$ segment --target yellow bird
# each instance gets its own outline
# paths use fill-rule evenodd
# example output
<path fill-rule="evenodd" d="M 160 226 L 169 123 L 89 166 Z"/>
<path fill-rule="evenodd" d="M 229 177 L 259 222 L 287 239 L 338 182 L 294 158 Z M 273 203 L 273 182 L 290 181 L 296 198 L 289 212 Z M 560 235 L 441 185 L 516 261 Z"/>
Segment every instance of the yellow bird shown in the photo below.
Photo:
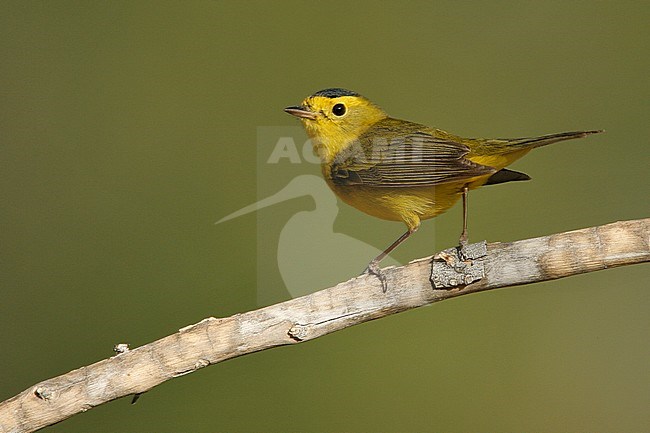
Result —
<path fill-rule="evenodd" d="M 464 218 L 460 243 L 463 247 L 467 241 L 467 191 L 484 185 L 531 179 L 525 174 L 504 168 L 534 148 L 565 140 L 584 137 L 601 131 L 574 131 L 527 138 L 503 139 L 462 138 L 439 129 L 390 117 L 379 107 L 358 93 L 340 88 L 332 88 L 319 91 L 308 97 L 300 105 L 285 108 L 286 112 L 299 118 L 312 142 L 315 153 L 319 156 L 323 175 L 327 183 L 337 196 L 348 204 L 370 215 L 387 220 L 404 221 L 408 230 L 370 262 L 365 272 L 377 275 L 383 282 L 378 265 L 381 260 L 418 229 L 422 220 L 432 218 L 446 211 L 463 196 Z"/>

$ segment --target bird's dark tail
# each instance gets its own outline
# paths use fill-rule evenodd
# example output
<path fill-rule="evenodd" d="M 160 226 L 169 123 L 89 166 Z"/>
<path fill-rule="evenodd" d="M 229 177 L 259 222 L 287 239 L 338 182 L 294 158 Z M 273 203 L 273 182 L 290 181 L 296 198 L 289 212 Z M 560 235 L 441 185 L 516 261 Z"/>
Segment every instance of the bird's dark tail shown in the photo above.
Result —
<path fill-rule="evenodd" d="M 552 134 L 536 137 L 512 139 L 505 139 L 502 141 L 507 141 L 507 147 L 515 147 L 534 148 L 544 146 L 561 141 L 586 137 L 586 136 L 604 132 L 604 130 L 593 130 L 589 131 L 575 131 Z"/>

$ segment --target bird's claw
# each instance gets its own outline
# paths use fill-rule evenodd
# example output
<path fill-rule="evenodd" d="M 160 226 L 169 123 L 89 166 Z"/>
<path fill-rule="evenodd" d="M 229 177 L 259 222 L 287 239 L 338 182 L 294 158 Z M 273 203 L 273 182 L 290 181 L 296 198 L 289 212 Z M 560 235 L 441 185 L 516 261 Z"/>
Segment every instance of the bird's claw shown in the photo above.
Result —
<path fill-rule="evenodd" d="M 373 261 L 369 263 L 369 264 L 363 272 L 362 274 L 374 275 L 378 278 L 382 286 L 383 293 L 386 293 L 387 289 L 386 277 L 384 276 L 379 267 L 377 262 Z"/>
<path fill-rule="evenodd" d="M 468 244 L 468 234 L 466 230 L 465 231 L 464 229 L 459 238 L 459 245 L 463 250 Z"/>

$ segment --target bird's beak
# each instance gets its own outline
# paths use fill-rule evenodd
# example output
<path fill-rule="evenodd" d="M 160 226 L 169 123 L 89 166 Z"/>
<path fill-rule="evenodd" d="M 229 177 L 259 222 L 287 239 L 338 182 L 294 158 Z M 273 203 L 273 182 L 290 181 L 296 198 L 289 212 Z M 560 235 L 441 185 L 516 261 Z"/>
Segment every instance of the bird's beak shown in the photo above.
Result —
<path fill-rule="evenodd" d="M 299 118 L 314 120 L 317 118 L 317 113 L 315 113 L 304 106 L 292 106 L 284 109 L 284 111 L 290 114 Z"/>

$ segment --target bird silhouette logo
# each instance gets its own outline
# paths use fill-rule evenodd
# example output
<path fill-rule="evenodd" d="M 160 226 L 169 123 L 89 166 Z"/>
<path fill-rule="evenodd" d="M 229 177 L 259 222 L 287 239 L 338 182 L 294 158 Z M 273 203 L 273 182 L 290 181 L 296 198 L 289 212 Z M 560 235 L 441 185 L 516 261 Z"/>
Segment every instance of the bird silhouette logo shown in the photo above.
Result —
<path fill-rule="evenodd" d="M 279 272 L 287 290 L 292 297 L 300 297 L 360 274 L 368 257 L 373 257 L 379 254 L 381 250 L 365 242 L 348 235 L 334 232 L 334 223 L 339 211 L 336 197 L 322 178 L 314 175 L 304 174 L 295 177 L 285 186 L 277 192 L 226 216 L 215 223 L 218 224 L 304 196 L 311 197 L 315 205 L 313 210 L 297 212 L 288 219 L 279 234 L 277 248 L 277 263 Z M 383 263 L 387 265 L 399 266 L 400 264 L 389 256 Z"/>

